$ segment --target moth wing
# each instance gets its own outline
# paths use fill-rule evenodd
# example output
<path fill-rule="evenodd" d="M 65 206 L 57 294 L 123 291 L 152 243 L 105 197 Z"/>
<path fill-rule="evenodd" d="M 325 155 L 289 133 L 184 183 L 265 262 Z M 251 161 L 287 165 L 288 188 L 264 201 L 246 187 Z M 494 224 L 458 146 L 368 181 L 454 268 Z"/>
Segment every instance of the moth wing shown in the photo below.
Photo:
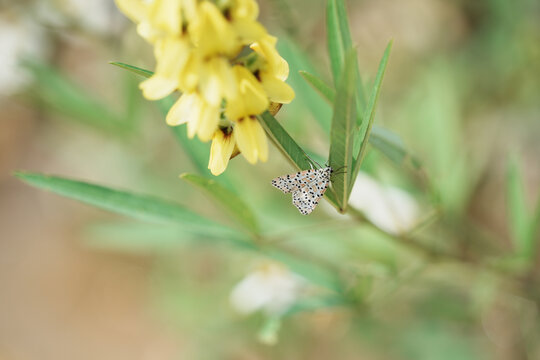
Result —
<path fill-rule="evenodd" d="M 308 183 L 300 189 L 294 192 L 292 198 L 293 203 L 303 215 L 307 215 L 311 213 L 315 208 L 318 204 L 320 200 L 323 196 L 328 186 L 329 179 L 321 174 L 316 174 L 318 175 L 315 179 Z"/>
<path fill-rule="evenodd" d="M 272 180 L 272 185 L 280 190 L 284 193 L 288 193 L 297 191 L 308 184 L 312 179 L 316 177 L 315 170 L 305 170 L 300 172 L 292 174 L 284 175 L 276 178 Z"/>

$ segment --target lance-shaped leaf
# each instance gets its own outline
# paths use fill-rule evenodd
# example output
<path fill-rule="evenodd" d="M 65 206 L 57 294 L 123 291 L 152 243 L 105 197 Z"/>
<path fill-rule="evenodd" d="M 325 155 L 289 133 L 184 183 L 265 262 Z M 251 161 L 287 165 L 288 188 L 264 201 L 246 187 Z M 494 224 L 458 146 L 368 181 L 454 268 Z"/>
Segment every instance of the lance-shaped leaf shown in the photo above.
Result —
<path fill-rule="evenodd" d="M 326 17 L 326 25 L 328 49 L 332 72 L 335 85 L 339 81 L 341 73 L 344 67 L 344 63 L 348 49 L 353 47 L 349 24 L 346 10 L 344 0 L 327 0 Z M 360 73 L 359 72 L 357 60 L 355 59 L 354 67 L 356 82 L 356 103 L 358 115 L 361 117 L 366 105 L 366 101 Z"/>
<path fill-rule="evenodd" d="M 362 125 L 354 142 L 354 153 L 353 166 L 349 175 L 350 175 L 351 183 L 354 183 L 364 157 L 367 146 L 370 136 L 373 123 L 375 116 L 376 107 L 378 100 L 382 83 L 393 42 L 391 40 L 387 46 L 379 65 L 377 73 L 368 104 L 364 113 Z"/>
<path fill-rule="evenodd" d="M 352 165 L 352 157 L 354 134 L 354 129 L 356 120 L 355 91 L 355 79 L 356 73 L 354 68 L 356 61 L 356 54 L 355 50 L 351 48 L 348 52 L 345 61 L 345 65 L 338 84 L 335 98 L 334 107 L 330 137 L 330 151 L 329 158 L 330 166 L 335 170 L 343 170 L 348 172 Z M 350 177 L 347 172 L 333 175 L 332 182 L 337 201 L 340 207 L 340 211 L 344 212 L 346 208 L 350 185 Z"/>
<path fill-rule="evenodd" d="M 30 185 L 67 197 L 109 211 L 132 217 L 140 220 L 177 223 L 187 228 L 195 230 L 203 234 L 230 233 L 235 231 L 227 227 L 197 214 L 179 204 L 150 196 L 137 194 L 80 181 L 34 173 L 19 172 L 14 175 Z"/>
<path fill-rule="evenodd" d="M 180 178 L 201 189 L 220 205 L 227 215 L 231 217 L 239 223 L 243 227 L 250 232 L 254 234 L 259 234 L 259 229 L 258 224 L 255 216 L 248 206 L 240 197 L 217 182 L 198 175 L 185 173 L 181 175 Z"/>
<path fill-rule="evenodd" d="M 135 66 L 120 62 L 109 62 L 109 64 L 120 67 L 133 73 L 146 78 L 149 78 L 155 73 L 151 71 L 141 68 Z"/>
<path fill-rule="evenodd" d="M 310 169 L 311 163 L 305 152 L 279 123 L 269 112 L 265 112 L 258 116 L 259 121 L 274 144 L 289 161 L 300 170 Z"/>

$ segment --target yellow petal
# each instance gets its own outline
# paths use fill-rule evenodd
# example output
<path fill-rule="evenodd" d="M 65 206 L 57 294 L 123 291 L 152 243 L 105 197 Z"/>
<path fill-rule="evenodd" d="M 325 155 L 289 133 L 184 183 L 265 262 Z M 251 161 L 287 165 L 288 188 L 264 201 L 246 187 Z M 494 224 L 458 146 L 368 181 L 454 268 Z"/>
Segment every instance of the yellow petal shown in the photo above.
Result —
<path fill-rule="evenodd" d="M 151 100 L 157 100 L 163 98 L 168 95 L 172 93 L 177 87 L 177 82 L 176 80 L 157 75 L 155 75 L 141 83 L 139 86 L 142 91 L 145 98 Z"/>
<path fill-rule="evenodd" d="M 188 28 L 193 42 L 201 52 L 203 56 L 208 56 L 217 54 L 234 55 L 240 50 L 241 44 L 238 42 L 232 27 L 217 7 L 212 2 L 204 1 L 199 4 L 197 16 Z"/>
<path fill-rule="evenodd" d="M 220 84 L 222 95 L 225 99 L 233 98 L 237 96 L 237 83 L 235 73 L 229 63 L 225 58 L 217 58 L 213 60 L 216 72 L 220 80 Z"/>
<path fill-rule="evenodd" d="M 218 127 L 219 121 L 219 107 L 216 107 L 206 103 L 203 105 L 202 110 L 200 117 L 200 120 L 198 124 L 197 133 L 200 140 L 204 142 L 211 140 L 213 135 Z"/>
<path fill-rule="evenodd" d="M 231 10 L 231 14 L 233 19 L 246 19 L 255 20 L 258 16 L 259 12 L 259 8 L 257 2 L 253 0 L 236 0 L 234 5 Z"/>
<path fill-rule="evenodd" d="M 268 99 L 263 87 L 251 72 L 242 66 L 237 65 L 233 68 L 238 82 L 238 91 L 236 97 L 228 100 L 226 108 L 226 114 L 229 119 L 233 120 L 237 120 L 244 117 L 252 115 L 257 115 L 265 111 L 269 105 Z"/>
<path fill-rule="evenodd" d="M 264 131 L 258 121 L 255 118 L 247 117 L 242 119 L 241 119 L 235 124 L 234 131 L 235 139 L 239 149 L 248 162 L 255 164 L 259 158 L 263 163 L 268 159 L 268 146 L 265 132 Z"/>
<path fill-rule="evenodd" d="M 166 119 L 167 125 L 174 126 L 186 123 L 187 122 L 194 118 L 198 118 L 200 110 L 200 101 L 196 94 L 185 93 L 179 98 L 171 108 L 168 113 Z"/>
<path fill-rule="evenodd" d="M 200 77 L 201 69 L 201 59 L 198 52 L 192 50 L 189 55 L 184 67 L 180 73 L 179 80 L 179 87 L 182 91 L 186 91 L 190 92 L 195 90 L 198 85 Z"/>
<path fill-rule="evenodd" d="M 184 17 L 188 23 L 193 21 L 197 15 L 197 0 L 184 0 L 182 1 L 182 5 L 183 13 Z"/>
<path fill-rule="evenodd" d="M 214 106 L 220 106 L 223 98 L 231 98 L 236 96 L 236 77 L 228 61 L 222 57 L 217 57 L 205 62 L 200 71 L 201 75 L 200 87 L 201 93 L 208 103 Z"/>
<path fill-rule="evenodd" d="M 230 158 L 235 147 L 235 143 L 234 138 L 232 134 L 226 134 L 219 128 L 215 133 L 212 140 L 209 163 L 208 167 L 213 175 L 217 176 L 224 172 L 228 164 Z"/>
<path fill-rule="evenodd" d="M 182 23 L 181 14 L 181 2 L 177 0 L 155 0 L 150 4 L 149 15 L 149 22 L 156 28 L 163 32 L 164 35 L 180 35 Z"/>
<path fill-rule="evenodd" d="M 187 123 L 187 133 L 189 138 L 193 138 L 197 132 L 198 127 L 200 122 L 204 104 L 197 93 L 184 93 L 173 107 L 175 109 L 168 119 L 171 124 L 175 124 L 175 121 L 179 121 L 182 123 Z"/>
<path fill-rule="evenodd" d="M 187 61 L 189 52 L 189 45 L 183 38 L 169 37 L 160 40 L 156 42 L 154 51 L 157 63 L 155 74 L 150 79 L 143 82 L 140 86 L 143 91 L 143 94 L 147 99 L 154 100 L 162 98 L 168 95 L 176 89 L 178 85 L 180 74 Z"/>
<path fill-rule="evenodd" d="M 290 86 L 283 81 L 271 76 L 261 73 L 261 83 L 268 97 L 271 101 L 286 104 L 290 103 L 294 99 L 295 95 L 294 91 Z"/>
<path fill-rule="evenodd" d="M 264 57 L 268 63 L 268 67 L 267 71 L 273 74 L 277 78 L 282 80 L 286 80 L 289 74 L 289 68 L 288 64 L 279 54 L 275 46 L 277 42 L 277 38 L 269 35 L 266 35 L 259 41 L 251 45 L 251 48 L 256 52 Z"/>
<path fill-rule="evenodd" d="M 266 29 L 261 24 L 256 21 L 247 19 L 239 19 L 233 21 L 232 25 L 241 42 L 246 45 L 253 43 L 258 41 L 267 35 Z"/>

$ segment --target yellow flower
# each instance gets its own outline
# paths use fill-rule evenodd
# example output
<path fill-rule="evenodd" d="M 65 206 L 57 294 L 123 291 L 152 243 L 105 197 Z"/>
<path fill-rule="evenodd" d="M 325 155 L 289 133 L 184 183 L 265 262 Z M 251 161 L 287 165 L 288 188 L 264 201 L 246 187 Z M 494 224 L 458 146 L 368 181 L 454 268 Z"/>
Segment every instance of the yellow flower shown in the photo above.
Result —
<path fill-rule="evenodd" d="M 230 158 L 233 152 L 235 145 L 235 141 L 232 133 L 232 129 L 218 129 L 213 136 L 210 155 L 209 163 L 208 167 L 213 175 L 217 176 L 224 172 L 227 167 Z"/>

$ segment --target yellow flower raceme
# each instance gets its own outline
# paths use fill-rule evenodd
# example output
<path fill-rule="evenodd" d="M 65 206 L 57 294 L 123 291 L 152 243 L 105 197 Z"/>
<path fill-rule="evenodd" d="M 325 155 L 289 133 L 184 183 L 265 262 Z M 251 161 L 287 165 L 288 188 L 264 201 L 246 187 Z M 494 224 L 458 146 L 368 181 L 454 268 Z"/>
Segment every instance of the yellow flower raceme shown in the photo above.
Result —
<path fill-rule="evenodd" d="M 259 9 L 256 0 L 116 0 L 119 8 L 138 25 L 138 33 L 153 45 L 156 62 L 156 70 L 153 76 L 140 84 L 144 97 L 153 100 L 160 99 L 177 90 L 182 94 L 166 116 L 167 124 L 174 126 L 186 123 L 189 138 L 197 136 L 203 141 L 212 140 L 209 168 L 215 176 L 224 171 L 232 154 L 240 151 L 248 162 L 266 161 L 269 152 L 265 132 L 255 117 L 268 109 L 271 102 L 288 103 L 294 98 L 294 92 L 285 82 L 289 71 L 288 64 L 276 50 L 277 39 L 269 35 L 266 30 L 257 20 Z"/>

